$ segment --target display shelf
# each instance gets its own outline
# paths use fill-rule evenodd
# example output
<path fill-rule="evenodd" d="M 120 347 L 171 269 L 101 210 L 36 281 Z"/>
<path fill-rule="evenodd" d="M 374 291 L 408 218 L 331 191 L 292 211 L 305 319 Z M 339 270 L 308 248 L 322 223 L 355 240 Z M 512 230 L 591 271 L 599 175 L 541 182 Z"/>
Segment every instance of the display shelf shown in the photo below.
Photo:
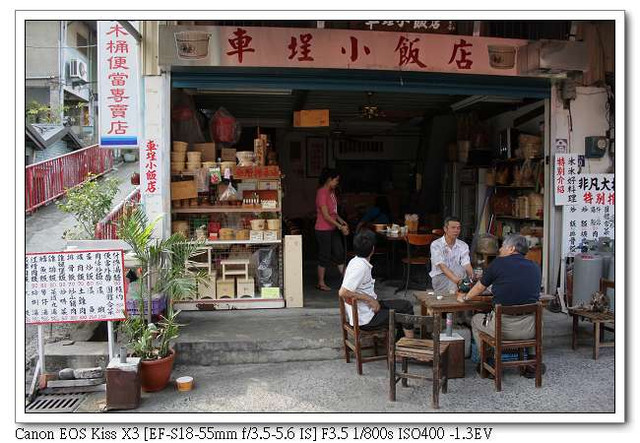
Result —
<path fill-rule="evenodd" d="M 280 208 L 271 209 L 255 208 L 236 207 L 230 206 L 210 207 L 206 207 L 198 206 L 200 207 L 178 208 L 172 209 L 172 213 L 192 214 L 205 213 L 271 213 L 275 213 L 282 212 Z"/>

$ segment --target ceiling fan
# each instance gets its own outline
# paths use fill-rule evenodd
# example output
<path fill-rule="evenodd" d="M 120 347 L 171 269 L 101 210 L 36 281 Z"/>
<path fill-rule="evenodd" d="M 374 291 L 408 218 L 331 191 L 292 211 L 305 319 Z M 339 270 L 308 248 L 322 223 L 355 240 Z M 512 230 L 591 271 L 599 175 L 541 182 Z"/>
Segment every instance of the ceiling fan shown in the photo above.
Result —
<path fill-rule="evenodd" d="M 370 121 L 382 121 L 398 123 L 410 119 L 417 117 L 421 117 L 424 113 L 424 110 L 412 110 L 390 109 L 382 109 L 374 99 L 374 92 L 370 91 L 366 91 L 366 102 L 359 106 L 357 112 L 350 115 L 355 119 Z"/>

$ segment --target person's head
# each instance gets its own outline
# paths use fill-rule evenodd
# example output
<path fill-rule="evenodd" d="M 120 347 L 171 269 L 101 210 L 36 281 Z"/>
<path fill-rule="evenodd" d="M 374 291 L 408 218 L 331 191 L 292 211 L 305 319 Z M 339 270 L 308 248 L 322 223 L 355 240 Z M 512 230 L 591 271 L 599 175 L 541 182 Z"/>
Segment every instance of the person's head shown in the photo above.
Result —
<path fill-rule="evenodd" d="M 445 218 L 443 228 L 446 236 L 452 238 L 456 238 L 459 236 L 461 229 L 461 223 L 459 218 L 454 216 L 450 216 Z"/>
<path fill-rule="evenodd" d="M 512 234 L 505 238 L 499 251 L 499 256 L 503 257 L 517 253 L 524 255 L 528 252 L 528 243 L 525 237 L 521 235 L 517 234 Z"/>
<path fill-rule="evenodd" d="M 362 258 L 369 258 L 372 254 L 374 249 L 375 243 L 375 234 L 369 230 L 363 229 L 356 234 L 353 241 L 353 247 L 355 255 Z"/>
<path fill-rule="evenodd" d="M 381 213 L 388 215 L 389 215 L 391 211 L 390 212 L 389 202 L 387 197 L 383 195 L 379 195 L 381 196 L 377 196 L 375 202 L 375 206 L 380 209 Z"/>
<path fill-rule="evenodd" d="M 332 168 L 324 168 L 321 173 L 319 180 L 319 186 L 327 186 L 331 189 L 335 189 L 338 186 L 340 178 L 339 174 L 337 170 Z"/>

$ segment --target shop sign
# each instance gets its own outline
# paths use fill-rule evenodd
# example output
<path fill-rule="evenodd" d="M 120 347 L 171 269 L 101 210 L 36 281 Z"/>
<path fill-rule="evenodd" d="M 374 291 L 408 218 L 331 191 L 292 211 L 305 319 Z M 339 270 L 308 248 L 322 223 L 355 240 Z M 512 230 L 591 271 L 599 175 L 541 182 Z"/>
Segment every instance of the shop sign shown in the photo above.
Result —
<path fill-rule="evenodd" d="M 578 154 L 556 154 L 554 162 L 554 178 L 555 200 L 555 205 L 558 206 L 575 204 L 579 203 L 577 199 L 577 185 L 576 180 L 580 170 L 578 163 Z"/>
<path fill-rule="evenodd" d="M 614 214 L 614 206 L 579 205 L 563 206 L 563 246 L 562 255 L 564 256 L 579 253 L 581 245 L 587 240 L 597 240 L 603 237 L 614 238 L 615 231 L 614 226 L 615 219 Z"/>
<path fill-rule="evenodd" d="M 615 174 L 581 174 L 580 156 L 576 154 L 556 154 L 554 164 L 554 177 L 555 203 L 557 206 L 572 205 L 586 205 L 611 206 L 615 204 Z"/>
<path fill-rule="evenodd" d="M 158 178 L 159 156 L 159 151 L 157 142 L 153 139 L 149 139 L 145 141 L 143 154 L 141 160 L 143 163 L 143 176 L 142 185 L 143 193 L 147 195 L 153 195 L 158 193 Z"/>
<path fill-rule="evenodd" d="M 109 148 L 120 147 L 138 147 L 139 139 L 139 113 L 138 109 L 139 91 L 139 65 L 138 44 L 134 37 L 117 21 L 98 21 L 98 75 L 100 134 L 99 142 L 100 146 Z"/>
<path fill-rule="evenodd" d="M 167 66 L 265 67 L 359 69 L 457 73 L 514 76 L 518 75 L 515 61 L 517 48 L 527 44 L 527 40 L 451 35 L 413 33 L 409 28 L 401 32 L 386 32 L 325 29 L 252 27 L 176 26 L 161 26 L 159 40 L 159 64 Z"/>
<path fill-rule="evenodd" d="M 451 20 L 370 20 L 368 21 L 350 21 L 349 25 L 351 29 L 364 29 L 376 31 L 408 32 L 417 33 L 431 33 L 452 34 L 456 32 L 456 22 Z"/>
<path fill-rule="evenodd" d="M 120 320 L 124 318 L 125 301 L 124 278 L 124 259 L 122 250 L 81 251 L 36 253 L 26 254 L 25 267 L 26 299 L 25 314 L 26 324 L 34 324 L 68 322 Z"/>

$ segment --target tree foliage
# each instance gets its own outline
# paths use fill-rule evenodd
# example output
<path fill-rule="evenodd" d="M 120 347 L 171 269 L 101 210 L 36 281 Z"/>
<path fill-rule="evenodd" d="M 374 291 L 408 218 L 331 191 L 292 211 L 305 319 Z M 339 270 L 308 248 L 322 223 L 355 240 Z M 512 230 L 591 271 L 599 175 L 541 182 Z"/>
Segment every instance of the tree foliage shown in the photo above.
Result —
<path fill-rule="evenodd" d="M 73 214 L 78 223 L 72 231 L 65 232 L 65 238 L 74 237 L 84 239 L 93 239 L 95 234 L 95 227 L 98 222 L 107 215 L 111 208 L 113 200 L 118 190 L 119 180 L 113 178 L 109 178 L 102 180 L 97 180 L 95 175 L 89 174 L 87 181 L 80 185 L 67 191 L 67 195 L 64 201 L 55 203 L 62 212 Z"/>

